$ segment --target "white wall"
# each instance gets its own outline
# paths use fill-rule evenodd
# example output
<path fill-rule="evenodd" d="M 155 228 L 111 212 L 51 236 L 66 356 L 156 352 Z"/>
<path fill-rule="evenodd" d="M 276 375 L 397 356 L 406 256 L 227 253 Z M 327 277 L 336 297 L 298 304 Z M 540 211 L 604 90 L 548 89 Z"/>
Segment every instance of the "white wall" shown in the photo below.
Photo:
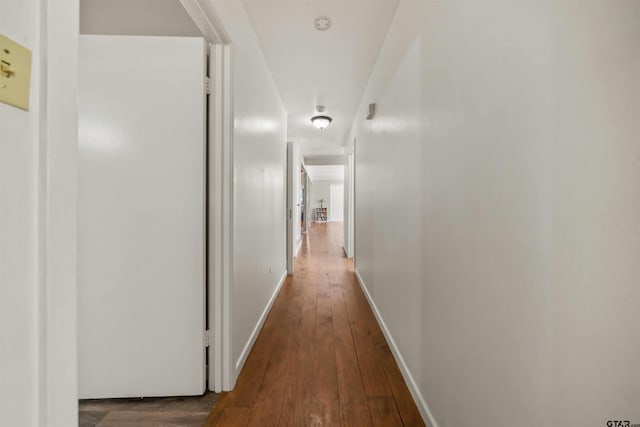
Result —
<path fill-rule="evenodd" d="M 364 117 L 367 103 L 377 102 L 377 116 L 371 121 L 356 119 L 349 141 L 356 137 L 356 266 L 412 379 L 423 414 L 442 426 L 496 426 L 605 425 L 608 419 L 640 420 L 640 370 L 640 343 L 637 338 L 640 297 L 640 86 L 640 2 L 462 2 L 401 2 L 356 116 Z"/>
<path fill-rule="evenodd" d="M 16 427 L 42 425 L 59 426 L 72 425 L 77 422 L 75 317 L 76 219 L 75 207 L 77 134 L 76 78 L 78 23 L 78 1 L 41 1 L 21 2 L 0 0 L 0 33 L 26 45 L 33 53 L 29 113 L 0 103 L 0 338 L 0 426 Z"/>
<path fill-rule="evenodd" d="M 232 303 L 232 352 L 233 364 L 240 368 L 246 353 L 245 349 L 264 310 L 286 270 L 286 115 L 276 88 L 242 2 L 220 2 L 215 4 L 215 8 L 233 43 L 234 135 L 234 236 L 233 245 L 234 269 Z"/>
<path fill-rule="evenodd" d="M 202 37 L 202 34 L 187 13 L 179 0 L 80 0 L 80 34 L 129 35 L 180 36 Z"/>
<path fill-rule="evenodd" d="M 38 418 L 39 325 L 38 304 L 39 293 L 38 260 L 39 241 L 38 230 L 39 159 L 40 93 L 39 78 L 40 74 L 39 23 L 40 5 L 36 2 L 16 2 L 0 1 L 0 33 L 5 35 L 32 49 L 34 58 L 30 99 L 31 109 L 28 113 L 0 102 L 0 338 L 0 426 L 36 425 Z"/>
<path fill-rule="evenodd" d="M 310 209 L 311 220 L 315 221 L 315 216 L 316 208 L 320 207 L 319 199 L 324 199 L 323 207 L 327 207 L 327 214 L 330 209 L 330 184 L 344 184 L 344 180 L 323 180 L 317 179 L 312 181 L 311 185 L 310 194 L 310 203 L 309 203 L 311 210 Z"/>
<path fill-rule="evenodd" d="M 344 221 L 344 184 L 335 184 L 330 186 L 330 207 L 328 213 L 328 217 L 329 221 Z"/>

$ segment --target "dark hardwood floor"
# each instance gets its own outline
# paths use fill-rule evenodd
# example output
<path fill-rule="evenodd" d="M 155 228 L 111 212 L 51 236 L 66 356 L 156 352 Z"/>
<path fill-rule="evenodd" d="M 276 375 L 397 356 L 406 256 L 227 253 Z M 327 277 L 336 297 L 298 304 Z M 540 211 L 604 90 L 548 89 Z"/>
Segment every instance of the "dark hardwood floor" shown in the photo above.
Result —
<path fill-rule="evenodd" d="M 218 394 L 208 392 L 204 395 L 192 397 L 151 398 L 139 399 L 100 399 L 79 401 L 79 427 L 157 427 L 161 426 L 184 427 L 201 427 L 209 415 L 211 408 L 219 397 Z"/>
<path fill-rule="evenodd" d="M 423 426 L 423 422 L 373 314 L 358 284 L 353 271 L 353 263 L 343 255 L 343 223 L 326 223 L 311 225 L 295 265 L 295 274 L 286 280 L 261 331 L 232 392 L 223 394 L 208 418 L 206 426 L 316 426 L 331 425 L 354 426 Z"/>

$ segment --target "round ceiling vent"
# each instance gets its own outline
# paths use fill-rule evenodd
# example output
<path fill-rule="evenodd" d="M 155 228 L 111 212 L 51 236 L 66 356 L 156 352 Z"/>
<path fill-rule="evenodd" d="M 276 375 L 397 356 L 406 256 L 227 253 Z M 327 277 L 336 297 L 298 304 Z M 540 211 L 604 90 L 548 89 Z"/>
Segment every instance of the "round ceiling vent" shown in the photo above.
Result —
<path fill-rule="evenodd" d="M 330 28 L 331 24 L 331 20 L 327 17 L 322 16 L 317 18 L 316 18 L 314 22 L 315 28 L 320 31 L 325 31 Z"/>

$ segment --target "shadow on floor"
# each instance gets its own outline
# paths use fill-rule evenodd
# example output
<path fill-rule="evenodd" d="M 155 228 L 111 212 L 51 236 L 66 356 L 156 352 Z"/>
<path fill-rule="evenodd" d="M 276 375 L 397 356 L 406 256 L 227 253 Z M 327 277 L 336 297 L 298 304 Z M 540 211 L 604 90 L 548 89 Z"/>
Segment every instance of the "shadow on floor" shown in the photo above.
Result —
<path fill-rule="evenodd" d="M 206 420 L 213 406 L 220 396 L 219 394 L 208 392 L 202 396 L 132 399 L 110 399 L 80 400 L 79 405 L 79 427 L 145 427 L 169 425 L 177 427 L 202 427 Z"/>

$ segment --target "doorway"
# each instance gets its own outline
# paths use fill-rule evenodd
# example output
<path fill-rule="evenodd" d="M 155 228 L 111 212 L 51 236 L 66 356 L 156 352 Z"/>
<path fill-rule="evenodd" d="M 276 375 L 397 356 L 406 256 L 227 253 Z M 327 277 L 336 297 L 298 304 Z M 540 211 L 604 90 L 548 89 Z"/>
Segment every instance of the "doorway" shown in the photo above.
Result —
<path fill-rule="evenodd" d="M 91 179 L 84 179 L 78 204 L 81 210 L 79 239 L 83 248 L 80 272 L 79 301 L 79 334 L 80 398 L 200 395 L 206 389 L 219 392 L 230 389 L 236 378 L 230 355 L 230 296 L 232 260 L 230 247 L 233 237 L 232 182 L 231 51 L 229 40 L 205 0 L 172 0 L 159 3 L 151 10 L 132 3 L 125 14 L 142 17 L 130 20 L 125 28 L 120 20 L 123 13 L 102 16 L 104 2 L 81 1 L 80 20 L 81 40 L 102 40 L 110 46 L 111 55 L 120 60 L 108 66 L 96 67 L 85 61 L 98 61 L 89 45 L 81 53 L 81 88 L 80 161 L 81 172 Z M 157 51 L 173 51 L 190 56 L 174 63 L 186 68 L 166 75 L 166 67 L 158 65 L 145 70 L 147 78 L 135 83 L 135 101 L 127 102 L 128 94 L 114 89 L 95 97 L 93 93 L 104 92 L 116 75 L 129 85 Z M 95 337 L 115 335 L 108 352 L 119 354 L 110 366 L 101 361 Z M 172 247 L 182 242 L 181 251 L 160 263 L 159 250 L 167 258 L 168 236 Z M 155 280 L 152 265 L 159 264 L 178 278 L 165 274 Z M 120 356 L 133 353 L 160 355 L 151 359 Z M 136 137 L 127 141 L 119 130 L 137 131 Z M 130 251 L 144 247 L 125 259 L 123 250 L 112 250 L 118 245 Z M 143 17 L 150 25 L 143 30 L 134 27 Z M 131 121 L 123 114 L 126 107 L 130 117 L 143 117 L 147 121 Z M 169 313 L 183 313 L 167 325 Z M 155 245 L 142 235 L 143 230 L 156 239 Z M 177 48 L 171 44 L 186 43 L 193 49 Z M 96 71 L 111 73 L 96 80 Z M 95 274 L 96 269 L 109 269 L 109 274 Z M 144 161 L 131 159 L 132 153 L 144 157 Z M 153 46 L 135 49 L 137 42 Z M 175 103 L 188 107 L 175 112 Z M 178 129 L 176 123 L 189 125 L 188 129 Z M 117 314 L 110 322 L 106 311 Z M 182 134 L 168 138 L 177 128 Z M 148 96 L 138 95 L 143 88 L 148 91 Z M 122 44 L 120 49 L 111 49 L 116 42 Z M 112 213 L 119 207 L 120 220 Z M 164 371 L 171 365 L 172 378 Z M 184 83 L 174 76 L 189 77 Z M 125 161 L 115 162 L 117 156 L 126 157 Z M 96 182 L 104 187 L 94 192 Z M 184 144 L 180 149 L 174 142 L 179 140 Z M 107 249 L 102 242 L 114 243 Z M 91 167 L 97 161 L 103 168 Z M 122 70 L 114 66 L 135 68 Z"/>
<path fill-rule="evenodd" d="M 201 85 L 206 67 L 205 41 L 201 38 L 177 37 L 82 35 L 80 39 L 79 95 L 78 218 L 81 254 L 78 273 L 79 291 L 78 303 L 79 397 L 84 399 L 187 395 L 203 394 L 205 387 L 205 348 L 202 336 L 205 329 L 205 187 L 206 167 L 203 157 L 206 147 L 205 131 L 206 121 L 205 96 Z M 181 53 L 179 59 L 171 63 L 174 68 L 163 68 L 167 50 Z M 109 337 L 109 346 L 102 345 L 104 337 Z M 121 133 L 114 130 L 127 128 L 127 132 Z M 174 104 L 183 106 L 177 112 Z"/>
<path fill-rule="evenodd" d="M 302 234 L 307 234 L 307 223 L 308 225 L 307 210 L 308 188 L 307 184 L 308 176 L 304 167 L 302 167 L 300 177 L 300 185 L 299 208 L 299 214 L 301 230 Z"/>
<path fill-rule="evenodd" d="M 329 221 L 336 222 L 340 222 L 344 221 L 344 184 L 331 184 L 330 187 L 329 217 Z"/>

